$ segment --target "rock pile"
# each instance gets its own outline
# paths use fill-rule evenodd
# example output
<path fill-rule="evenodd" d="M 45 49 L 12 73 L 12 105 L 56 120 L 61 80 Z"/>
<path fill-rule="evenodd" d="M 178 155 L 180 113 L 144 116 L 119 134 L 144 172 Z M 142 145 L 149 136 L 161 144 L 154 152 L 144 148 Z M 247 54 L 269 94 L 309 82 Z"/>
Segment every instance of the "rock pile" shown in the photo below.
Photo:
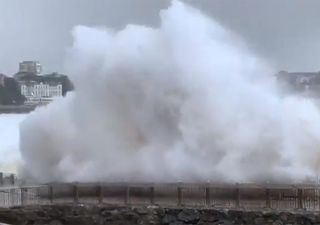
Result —
<path fill-rule="evenodd" d="M 147 207 L 124 207 L 100 205 L 54 205 L 52 206 L 45 206 L 5 209 L 0 210 L 0 223 L 38 225 L 163 225 L 241 225 L 320 225 L 320 213 L 293 212 L 255 211 L 227 210 L 207 209 L 185 208 L 165 208 L 153 206 Z"/>

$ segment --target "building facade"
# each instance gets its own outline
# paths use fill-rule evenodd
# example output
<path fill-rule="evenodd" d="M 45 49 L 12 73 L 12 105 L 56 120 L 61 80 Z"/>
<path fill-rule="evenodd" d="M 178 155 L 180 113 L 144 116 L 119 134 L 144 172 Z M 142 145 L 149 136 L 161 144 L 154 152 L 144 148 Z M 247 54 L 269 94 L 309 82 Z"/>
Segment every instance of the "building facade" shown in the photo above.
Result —
<path fill-rule="evenodd" d="M 42 68 L 41 64 L 37 61 L 24 61 L 20 63 L 19 64 L 19 73 L 27 73 L 36 75 L 40 75 L 42 72 Z"/>
<path fill-rule="evenodd" d="M 26 103 L 34 103 L 34 104 L 42 102 L 49 102 L 55 99 L 63 96 L 62 89 L 62 84 L 57 83 L 55 84 L 46 83 L 28 82 L 30 83 L 25 83 L 20 85 L 21 89 L 21 94 L 25 96 L 27 99 Z"/>
<path fill-rule="evenodd" d="M 292 94 L 303 93 L 305 97 L 306 95 L 319 98 L 320 96 L 320 72 L 294 72 L 280 71 L 280 72 L 276 74 L 277 82 L 278 80 L 279 89 L 283 93 L 288 94 Z"/>

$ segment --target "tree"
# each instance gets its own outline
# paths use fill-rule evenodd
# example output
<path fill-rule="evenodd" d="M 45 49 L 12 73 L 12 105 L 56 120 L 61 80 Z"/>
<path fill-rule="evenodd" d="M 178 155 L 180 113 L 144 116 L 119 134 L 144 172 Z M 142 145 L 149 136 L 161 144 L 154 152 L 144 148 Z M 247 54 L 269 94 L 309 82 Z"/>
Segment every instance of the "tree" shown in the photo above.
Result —
<path fill-rule="evenodd" d="M 21 93 L 20 90 L 19 86 L 17 82 L 14 78 L 6 77 L 4 81 L 4 86 L 0 86 L 0 104 L 5 105 L 20 105 L 24 103 L 26 99 Z"/>

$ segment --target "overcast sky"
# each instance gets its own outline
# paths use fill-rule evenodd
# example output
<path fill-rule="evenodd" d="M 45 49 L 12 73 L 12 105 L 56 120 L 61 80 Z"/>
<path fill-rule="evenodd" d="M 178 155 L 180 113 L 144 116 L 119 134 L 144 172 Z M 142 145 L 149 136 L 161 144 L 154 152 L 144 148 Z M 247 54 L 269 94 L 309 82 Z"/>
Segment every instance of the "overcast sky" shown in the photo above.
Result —
<path fill-rule="evenodd" d="M 66 48 L 72 44 L 71 28 L 77 25 L 104 26 L 120 28 L 129 23 L 149 24 L 155 26 L 159 23 L 159 10 L 168 7 L 170 0 L 0 0 L 0 71 L 10 75 L 17 71 L 19 61 L 26 60 L 39 60 L 44 66 L 46 72 L 63 71 L 63 64 Z M 204 0 L 184 0 L 201 9 L 241 37 L 253 51 L 273 65 L 276 69 L 314 71 L 320 70 L 320 0 L 314 0 Z"/>

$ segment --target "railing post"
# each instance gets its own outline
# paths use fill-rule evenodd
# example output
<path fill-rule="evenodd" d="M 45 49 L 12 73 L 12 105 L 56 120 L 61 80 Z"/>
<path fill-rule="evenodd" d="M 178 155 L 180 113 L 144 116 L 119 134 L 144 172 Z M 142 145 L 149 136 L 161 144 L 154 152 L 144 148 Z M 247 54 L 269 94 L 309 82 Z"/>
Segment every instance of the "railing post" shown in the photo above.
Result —
<path fill-rule="evenodd" d="M 181 185 L 180 187 L 180 183 L 177 188 L 177 192 L 178 202 L 178 206 L 182 206 L 183 202 L 183 191 Z"/>
<path fill-rule="evenodd" d="M 20 192 L 21 196 L 21 205 L 23 206 L 27 205 L 27 196 L 26 195 L 27 189 L 23 188 L 21 188 L 21 194 Z"/>
<path fill-rule="evenodd" d="M 10 202 L 11 206 L 14 206 L 15 201 L 13 200 L 15 199 L 14 196 L 15 190 L 14 189 L 10 189 L 9 193 L 10 197 Z"/>
<path fill-rule="evenodd" d="M 98 202 L 99 204 L 103 203 L 103 196 L 104 198 L 103 193 L 103 188 L 101 184 L 98 184 L 97 187 L 97 192 Z"/>
<path fill-rule="evenodd" d="M 74 203 L 77 204 L 79 203 L 79 191 L 77 183 L 74 183 L 73 185 L 73 189 Z"/>
<path fill-rule="evenodd" d="M 205 193 L 206 199 L 205 200 L 206 206 L 210 206 L 211 205 L 210 196 L 210 188 L 208 185 L 205 189 Z"/>
<path fill-rule="evenodd" d="M 318 188 L 317 190 L 317 194 L 318 206 L 318 210 L 320 210 L 320 191 Z"/>
<path fill-rule="evenodd" d="M 126 205 L 130 204 L 130 187 L 129 184 L 126 188 L 125 199 L 125 203 Z"/>
<path fill-rule="evenodd" d="M 4 185 L 4 176 L 2 172 L 0 174 L 0 187 Z"/>
<path fill-rule="evenodd" d="M 298 189 L 298 209 L 302 209 L 303 207 L 303 189 Z"/>
<path fill-rule="evenodd" d="M 156 187 L 152 186 L 150 188 L 150 202 L 153 206 L 155 203 L 155 188 Z"/>
<path fill-rule="evenodd" d="M 270 189 L 267 188 L 266 191 L 266 208 L 271 208 L 271 196 Z"/>
<path fill-rule="evenodd" d="M 238 184 L 236 184 L 237 188 L 236 186 L 235 193 L 235 205 L 238 209 L 240 206 L 240 189 Z"/>
<path fill-rule="evenodd" d="M 54 186 L 50 185 L 48 187 L 48 195 L 50 204 L 53 204 L 54 194 L 53 187 Z"/>

